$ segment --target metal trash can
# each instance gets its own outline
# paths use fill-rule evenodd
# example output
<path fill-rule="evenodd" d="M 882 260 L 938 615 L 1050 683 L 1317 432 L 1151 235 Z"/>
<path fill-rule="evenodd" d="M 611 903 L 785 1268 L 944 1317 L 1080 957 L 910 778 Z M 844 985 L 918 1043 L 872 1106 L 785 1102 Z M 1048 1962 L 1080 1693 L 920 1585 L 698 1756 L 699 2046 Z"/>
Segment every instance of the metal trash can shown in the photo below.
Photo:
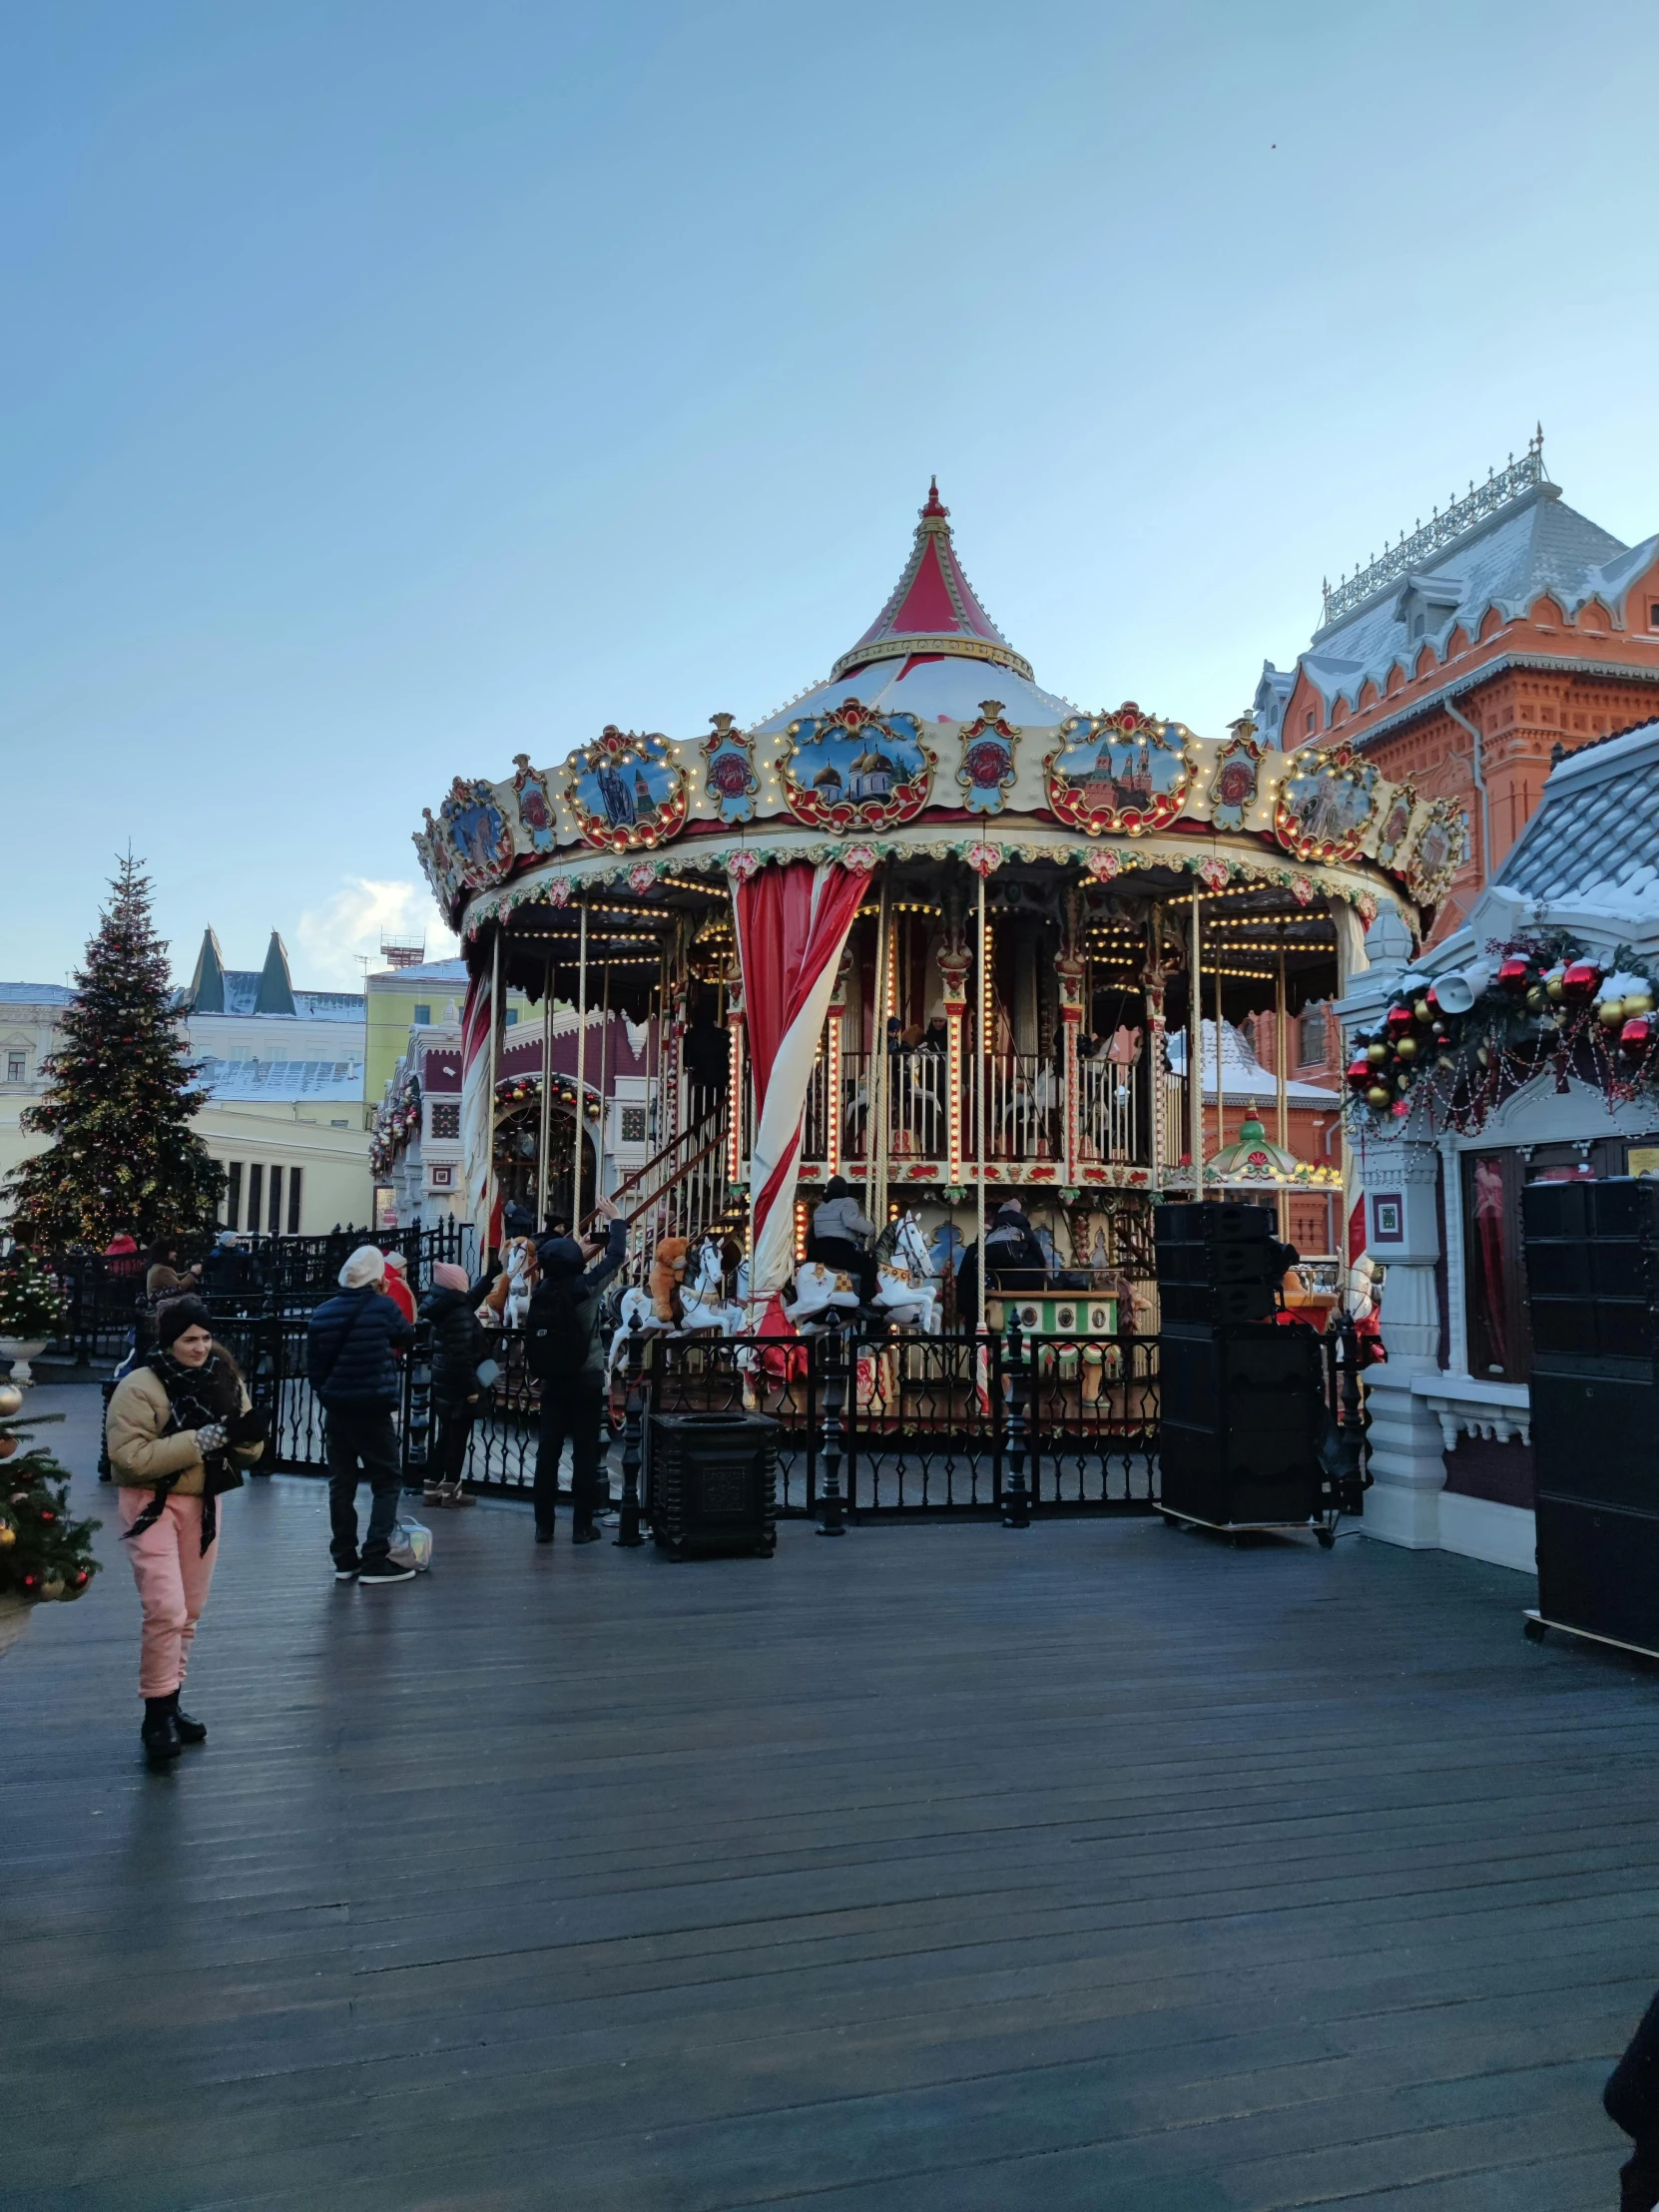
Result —
<path fill-rule="evenodd" d="M 679 1559 L 746 1553 L 770 1557 L 776 1548 L 776 1467 L 779 1421 L 761 1414 L 708 1412 L 651 1415 L 649 1514 L 656 1546 Z"/>

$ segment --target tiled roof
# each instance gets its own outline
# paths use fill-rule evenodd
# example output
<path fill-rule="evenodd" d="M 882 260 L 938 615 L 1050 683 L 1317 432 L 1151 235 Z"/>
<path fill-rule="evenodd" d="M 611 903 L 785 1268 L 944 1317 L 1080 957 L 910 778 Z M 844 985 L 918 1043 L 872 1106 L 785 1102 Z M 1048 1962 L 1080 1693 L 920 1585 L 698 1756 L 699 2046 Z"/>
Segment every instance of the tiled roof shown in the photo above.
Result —
<path fill-rule="evenodd" d="M 362 1103 L 364 1072 L 362 1060 L 234 1060 L 210 1058 L 204 1062 L 201 1083 L 217 1103 L 260 1101 L 337 1100 Z"/>
<path fill-rule="evenodd" d="M 1630 910 L 1632 921 L 1659 917 L 1659 720 L 1565 757 L 1546 780 L 1539 808 L 1499 868 L 1496 888 L 1556 906 Z"/>

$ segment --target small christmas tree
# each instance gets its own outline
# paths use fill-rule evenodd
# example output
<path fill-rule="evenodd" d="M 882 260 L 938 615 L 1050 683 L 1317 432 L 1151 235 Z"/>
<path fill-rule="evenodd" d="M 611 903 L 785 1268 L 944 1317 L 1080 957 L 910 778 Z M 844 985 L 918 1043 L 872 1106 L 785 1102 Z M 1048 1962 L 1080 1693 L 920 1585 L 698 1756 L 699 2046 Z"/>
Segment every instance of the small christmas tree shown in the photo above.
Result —
<path fill-rule="evenodd" d="M 14 1172 L 6 1186 L 14 1207 L 11 1234 L 40 1253 L 79 1247 L 102 1250 L 117 1231 L 129 1230 L 142 1246 L 211 1229 L 216 1220 L 225 1177 L 190 1124 L 201 1097 L 193 1089 L 201 1064 L 191 1062 L 171 1003 L 166 946 L 157 936 L 150 916 L 150 884 L 130 852 L 112 883 L 113 895 L 76 978 L 77 998 L 64 1017 L 62 1045 L 47 1064 L 51 1088 L 21 1115 L 23 1128 L 51 1136 L 53 1144 Z"/>
<path fill-rule="evenodd" d="M 33 1445 L 18 1456 L 20 1445 L 39 1423 L 19 1421 L 24 1395 L 15 1384 L 0 1382 L 0 1606 L 7 1600 L 29 1602 L 72 1599 L 82 1594 L 98 1566 L 92 1555 L 92 1536 L 100 1522 L 72 1518 L 68 1506 L 68 1473 L 47 1451 Z"/>
<path fill-rule="evenodd" d="M 0 1257 L 0 1340 L 51 1340 L 64 1319 L 65 1303 L 54 1279 L 34 1255 L 19 1245 Z"/>

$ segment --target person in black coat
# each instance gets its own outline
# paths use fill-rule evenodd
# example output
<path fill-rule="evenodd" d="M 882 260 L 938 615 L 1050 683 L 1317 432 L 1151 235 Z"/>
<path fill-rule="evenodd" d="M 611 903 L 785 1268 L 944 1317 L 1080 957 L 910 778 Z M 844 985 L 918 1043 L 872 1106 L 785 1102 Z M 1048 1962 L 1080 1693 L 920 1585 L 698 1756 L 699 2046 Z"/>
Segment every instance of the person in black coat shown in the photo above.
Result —
<path fill-rule="evenodd" d="M 410 1579 L 414 1569 L 394 1566 L 388 1552 L 401 1484 L 398 1446 L 392 1416 L 402 1394 L 396 1354 L 412 1345 L 414 1330 L 391 1300 L 381 1293 L 385 1260 L 377 1247 L 365 1246 L 352 1253 L 340 1270 L 341 1294 L 316 1307 L 309 1320 L 307 1346 L 307 1378 L 324 1410 L 331 1530 L 330 1548 L 337 1580 L 375 1584 Z M 355 1494 L 362 1479 L 370 1483 L 372 1501 L 366 1534 L 359 1554 Z"/>
<path fill-rule="evenodd" d="M 440 1262 L 431 1268 L 433 1285 L 420 1306 L 420 1317 L 432 1330 L 431 1408 L 436 1428 L 425 1491 L 425 1502 L 452 1507 L 470 1507 L 476 1500 L 462 1489 L 469 1434 L 485 1395 L 476 1371 L 488 1354 L 488 1340 L 475 1312 L 478 1300 L 462 1267 Z"/>
<path fill-rule="evenodd" d="M 530 1302 L 526 1324 L 525 1365 L 541 1385 L 541 1415 L 533 1494 L 536 1543 L 554 1541 L 558 1467 L 567 1437 L 572 1451 L 573 1542 L 586 1544 L 599 1536 L 594 1517 L 600 1501 L 600 1430 L 606 1390 L 605 1348 L 601 1341 L 601 1292 L 626 1259 L 627 1229 L 611 1200 L 600 1200 L 598 1213 L 609 1220 L 605 1238 L 549 1240 L 540 1247 L 541 1281 Z"/>
<path fill-rule="evenodd" d="M 985 1237 L 986 1284 L 1001 1291 L 1028 1292 L 1042 1289 L 1048 1280 L 1049 1260 L 1018 1200 L 1005 1201 L 998 1209 L 995 1222 Z"/>
<path fill-rule="evenodd" d="M 1604 2089 L 1602 2101 L 1609 2117 L 1634 2141 L 1633 2153 L 1621 2170 L 1621 2212 L 1651 2212 L 1659 2202 L 1659 1998 L 1654 1997 Z"/>

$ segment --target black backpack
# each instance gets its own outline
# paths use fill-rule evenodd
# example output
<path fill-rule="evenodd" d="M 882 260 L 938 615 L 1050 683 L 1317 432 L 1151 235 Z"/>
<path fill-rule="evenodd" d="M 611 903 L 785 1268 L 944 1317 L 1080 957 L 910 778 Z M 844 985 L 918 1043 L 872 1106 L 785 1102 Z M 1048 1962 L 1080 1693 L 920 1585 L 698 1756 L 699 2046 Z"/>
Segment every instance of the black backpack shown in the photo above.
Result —
<path fill-rule="evenodd" d="M 571 1278 L 543 1281 L 532 1294 L 525 1323 L 525 1363 L 530 1376 L 545 1381 L 574 1378 L 587 1364 L 592 1344 L 595 1310 L 592 1298 L 575 1296 Z"/>

